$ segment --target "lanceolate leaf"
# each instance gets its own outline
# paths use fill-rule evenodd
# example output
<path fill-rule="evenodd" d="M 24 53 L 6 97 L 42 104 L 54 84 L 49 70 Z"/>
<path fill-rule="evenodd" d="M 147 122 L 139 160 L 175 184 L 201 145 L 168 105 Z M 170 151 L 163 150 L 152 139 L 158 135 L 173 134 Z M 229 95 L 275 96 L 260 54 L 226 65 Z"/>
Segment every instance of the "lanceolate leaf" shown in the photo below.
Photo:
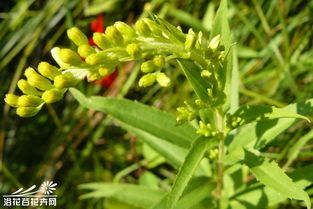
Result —
<path fill-rule="evenodd" d="M 245 149 L 245 159 L 244 163 L 249 167 L 251 171 L 254 175 L 261 183 L 288 198 L 300 200 L 304 200 L 306 204 L 308 209 L 311 209 L 311 204 L 310 199 L 307 193 L 300 187 L 295 184 L 292 179 L 287 176 L 282 169 L 278 166 L 276 162 L 270 161 L 267 159 L 259 156 Z"/>
<path fill-rule="evenodd" d="M 167 209 L 171 209 L 175 207 L 177 203 L 177 202 L 184 191 L 188 183 L 204 155 L 207 150 L 210 140 L 210 138 L 200 136 L 193 142 L 183 164 L 178 173 L 171 191 L 170 192 L 168 196 L 167 203 Z"/>
<path fill-rule="evenodd" d="M 231 116 L 239 119 L 239 125 L 242 125 L 250 123 L 256 121 L 260 121 L 271 120 L 281 118 L 299 118 L 304 119 L 310 122 L 308 118 L 304 116 L 291 111 L 286 110 L 283 108 L 277 108 L 272 106 L 256 105 L 247 105 L 245 106 L 241 107 Z"/>
<path fill-rule="evenodd" d="M 268 187 L 261 185 L 253 185 L 248 187 L 244 190 L 234 195 L 230 200 L 231 209 L 261 209 L 272 206 L 287 199 L 285 196 Z M 302 189 L 310 185 L 312 185 L 313 181 L 313 163 L 311 165 L 298 169 L 288 175 L 295 181 L 296 186 Z"/>
<path fill-rule="evenodd" d="M 184 73 L 191 84 L 195 92 L 199 98 L 205 102 L 209 103 L 209 98 L 207 89 L 211 86 L 208 80 L 208 79 L 201 77 L 201 69 L 194 63 L 190 61 L 181 59 L 179 60 L 177 60 Z"/>
<path fill-rule="evenodd" d="M 91 198 L 113 198 L 131 205 L 142 208 L 148 209 L 155 204 L 161 200 L 164 195 L 164 191 L 153 189 L 143 186 L 127 184 L 113 183 L 104 183 L 100 182 L 96 183 L 83 184 L 78 187 L 81 189 L 93 190 L 90 192 L 81 196 L 82 199 Z"/>
<path fill-rule="evenodd" d="M 229 144 L 228 148 L 229 152 L 232 152 L 239 148 L 246 146 L 253 147 L 257 149 L 261 149 L 269 143 L 273 141 L 276 137 L 292 125 L 296 120 L 295 118 L 281 118 L 281 119 L 265 121 L 255 122 L 246 125 L 240 128 L 239 133 L 232 138 L 227 138 L 226 144 Z M 282 108 L 285 112 L 286 111 L 301 115 L 308 115 L 313 113 L 313 99 L 306 100 L 308 101 L 292 104 Z"/>
<path fill-rule="evenodd" d="M 196 138 L 196 133 L 195 129 L 191 126 L 187 124 L 181 126 L 177 126 L 175 118 L 169 114 L 163 112 L 156 109 L 137 102 L 132 101 L 124 99 L 119 99 L 99 97 L 94 97 L 86 98 L 82 93 L 75 89 L 70 89 L 73 95 L 80 103 L 82 105 L 88 108 L 104 112 L 111 115 L 111 116 L 127 125 L 146 132 L 156 137 L 182 147 L 187 148 L 190 146 L 192 139 Z"/>

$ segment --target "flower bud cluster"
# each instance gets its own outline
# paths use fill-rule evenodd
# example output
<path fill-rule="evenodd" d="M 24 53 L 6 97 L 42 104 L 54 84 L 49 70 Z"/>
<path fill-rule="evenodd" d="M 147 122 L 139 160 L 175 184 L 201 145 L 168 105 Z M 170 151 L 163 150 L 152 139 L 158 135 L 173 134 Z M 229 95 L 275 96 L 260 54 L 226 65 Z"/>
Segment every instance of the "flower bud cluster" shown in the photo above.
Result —
<path fill-rule="evenodd" d="M 208 106 L 202 101 L 198 99 L 193 102 L 188 102 L 186 101 L 184 102 L 185 106 L 179 107 L 177 109 L 177 113 L 176 120 L 178 124 L 181 124 L 188 121 L 191 121 L 199 117 L 199 110 Z"/>
<path fill-rule="evenodd" d="M 19 96 L 12 94 L 7 94 L 5 98 L 5 102 L 11 106 L 17 108 L 16 111 L 17 115 L 24 117 L 31 117 L 35 115 L 39 112 L 42 107 L 44 103 L 53 103 L 62 99 L 64 94 L 66 90 L 65 88 L 71 87 L 75 85 L 76 79 L 70 78 L 68 74 L 64 74 L 56 67 L 46 62 L 40 62 L 38 66 L 38 71 L 30 67 L 25 70 L 24 74 L 27 79 L 20 79 L 17 84 L 23 95 Z M 72 85 L 68 85 L 69 82 Z M 67 83 L 67 85 L 64 84 Z"/>

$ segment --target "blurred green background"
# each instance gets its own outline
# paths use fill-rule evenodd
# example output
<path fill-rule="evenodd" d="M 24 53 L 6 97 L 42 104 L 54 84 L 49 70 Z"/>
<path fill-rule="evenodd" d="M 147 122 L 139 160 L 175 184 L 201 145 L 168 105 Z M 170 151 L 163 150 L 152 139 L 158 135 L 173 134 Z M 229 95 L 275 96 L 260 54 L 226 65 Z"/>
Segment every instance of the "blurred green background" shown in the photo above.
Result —
<path fill-rule="evenodd" d="M 27 66 L 36 67 L 40 61 L 48 61 L 54 63 L 49 53 L 52 46 L 69 46 L 74 47 L 66 37 L 66 30 L 75 25 L 91 37 L 92 33 L 90 25 L 100 14 L 104 15 L 105 25 L 110 25 L 119 20 L 132 24 L 139 18 L 148 16 L 149 12 L 155 13 L 175 25 L 180 25 L 185 32 L 191 27 L 196 31 L 202 30 L 207 37 L 210 32 L 212 21 L 219 4 L 218 0 L 207 1 L 203 0 L 135 0 L 14 0 L 1 0 L 0 5 L 0 85 L 0 169 L 0 194 L 9 194 L 21 187 L 27 188 L 34 184 L 40 185 L 45 179 L 57 182 L 58 208 L 86 209 L 105 208 L 131 208 L 127 206 L 116 207 L 119 203 L 94 199 L 77 200 L 83 192 L 76 188 L 79 184 L 98 181 L 108 181 L 138 183 L 154 187 L 169 188 L 175 176 L 175 170 L 147 146 L 138 142 L 135 136 L 122 130 L 116 123 L 104 114 L 84 109 L 68 93 L 63 101 L 46 107 L 36 117 L 27 119 L 20 118 L 2 101 L 7 92 L 17 92 L 16 83 Z M 313 1 L 303 0 L 229 0 L 229 17 L 234 43 L 234 47 L 239 60 L 237 64 L 240 74 L 240 104 L 262 103 L 279 106 L 313 97 Z M 139 64 L 129 63 L 119 67 L 117 78 L 109 88 L 84 82 L 78 87 L 87 94 L 124 97 L 140 101 L 174 113 L 175 108 L 190 98 L 191 89 L 175 64 L 169 62 L 165 69 L 175 85 L 162 89 L 158 86 L 140 90 L 137 85 L 139 70 Z M 263 151 L 280 162 L 285 162 L 288 149 L 302 136 L 309 133 L 309 127 L 300 122 Z M 309 164 L 313 159 L 313 146 L 310 138 L 295 162 L 287 162 L 295 167 Z M 290 201 L 283 208 L 302 208 L 296 202 Z M 313 194 L 312 188 L 308 193 Z"/>

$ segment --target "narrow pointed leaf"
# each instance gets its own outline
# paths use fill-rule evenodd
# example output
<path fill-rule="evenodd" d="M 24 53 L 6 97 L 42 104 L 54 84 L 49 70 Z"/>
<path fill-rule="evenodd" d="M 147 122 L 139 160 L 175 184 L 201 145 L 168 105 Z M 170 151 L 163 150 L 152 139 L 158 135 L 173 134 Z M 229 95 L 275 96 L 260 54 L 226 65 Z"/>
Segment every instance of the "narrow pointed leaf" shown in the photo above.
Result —
<path fill-rule="evenodd" d="M 87 98 L 82 93 L 75 89 L 71 89 L 71 92 L 75 98 L 79 101 L 81 105 L 86 107 L 92 109 L 104 112 L 110 115 L 114 118 L 124 123 L 129 126 L 133 126 L 134 128 L 139 129 L 164 140 L 181 147 L 186 148 L 190 146 L 192 139 L 196 138 L 196 133 L 195 128 L 187 124 L 177 126 L 175 118 L 171 115 L 148 106 L 140 103 L 125 99 L 120 99 L 99 97 L 95 96 Z"/>
<path fill-rule="evenodd" d="M 200 136 L 193 142 L 183 164 L 178 173 L 173 186 L 168 196 L 167 201 L 167 209 L 171 209 L 175 207 L 180 197 L 183 193 L 188 183 L 204 155 L 207 150 L 210 140 L 210 139 L 206 137 Z"/>

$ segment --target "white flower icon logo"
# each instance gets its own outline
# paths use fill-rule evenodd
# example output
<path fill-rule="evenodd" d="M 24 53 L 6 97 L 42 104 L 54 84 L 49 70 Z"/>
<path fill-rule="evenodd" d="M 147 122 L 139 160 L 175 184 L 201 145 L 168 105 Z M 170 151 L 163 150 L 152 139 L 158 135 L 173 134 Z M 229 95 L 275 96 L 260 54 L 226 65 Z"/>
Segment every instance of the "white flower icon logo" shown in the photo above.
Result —
<path fill-rule="evenodd" d="M 46 195 L 52 194 L 56 188 L 55 188 L 57 184 L 58 183 L 54 183 L 53 181 L 46 181 L 42 183 L 40 189 L 41 192 Z"/>

